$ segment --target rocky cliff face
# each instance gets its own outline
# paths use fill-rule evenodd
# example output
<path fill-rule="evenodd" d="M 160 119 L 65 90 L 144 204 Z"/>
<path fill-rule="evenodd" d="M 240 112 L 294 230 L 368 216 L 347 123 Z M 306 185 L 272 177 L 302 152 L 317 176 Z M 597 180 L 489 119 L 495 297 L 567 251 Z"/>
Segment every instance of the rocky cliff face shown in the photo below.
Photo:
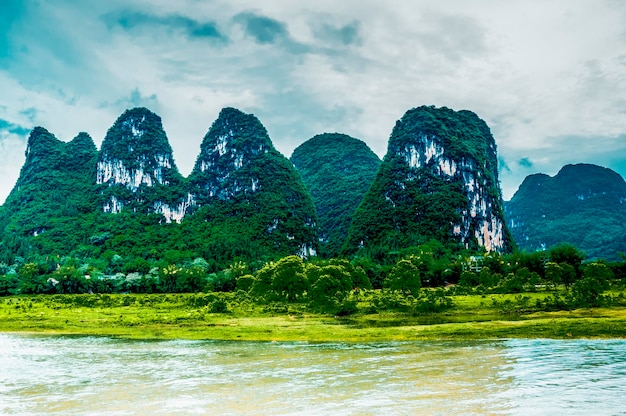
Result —
<path fill-rule="evenodd" d="M 102 144 L 98 159 L 96 173 L 96 184 L 103 185 L 102 190 L 105 200 L 102 207 L 105 212 L 117 213 L 127 206 L 135 212 L 155 212 L 163 214 L 167 221 L 180 221 L 193 201 L 182 189 L 182 178 L 174 162 L 172 151 L 162 126 L 160 117 L 145 108 L 134 108 L 123 113 L 109 130 Z"/>
<path fill-rule="evenodd" d="M 487 125 L 473 113 L 468 111 L 456 112 L 447 108 L 420 107 L 408 111 L 396 124 L 390 138 L 387 153 L 375 180 L 355 216 L 348 241 L 349 247 L 362 247 L 374 243 L 402 247 L 424 243 L 433 238 L 444 243 L 457 243 L 467 248 L 483 247 L 488 251 L 510 251 L 514 244 L 504 220 L 502 199 L 498 181 L 496 145 Z"/>
<path fill-rule="evenodd" d="M 270 151 L 276 157 L 276 152 L 265 129 L 256 117 L 233 108 L 224 108 L 202 141 L 200 152 L 190 178 L 194 185 L 193 196 L 202 205 L 210 202 L 214 199 L 227 200 L 231 199 L 238 195 L 251 195 L 260 190 L 260 172 L 254 168 Z"/>
<path fill-rule="evenodd" d="M 626 250 L 626 183 L 620 175 L 610 169 L 590 164 L 565 165 L 554 178 L 544 174 L 536 174 L 528 176 L 510 201 L 506 203 L 506 215 L 508 225 L 519 247 L 531 251 L 544 249 L 561 242 L 567 242 L 573 244 L 586 253 L 590 258 L 601 257 L 609 259 L 618 259 L 617 253 Z"/>
<path fill-rule="evenodd" d="M 353 214 L 373 181 L 381 161 L 375 153 L 362 141 L 343 134 L 333 133 L 325 133 L 311 138 L 295 149 L 290 159 L 299 171 L 306 186 L 312 195 L 316 209 L 320 233 L 320 254 L 327 257 L 337 257 L 342 246 L 347 236 Z"/>
<path fill-rule="evenodd" d="M 287 253 L 297 253 L 303 256 L 315 255 L 317 245 L 315 211 L 311 198 L 293 165 L 275 149 L 264 127 L 256 117 L 233 108 L 224 108 L 205 136 L 194 169 L 189 178 L 191 186 L 190 196 L 196 205 L 194 209 L 208 214 L 211 221 L 228 222 L 245 234 L 252 231 L 249 237 L 257 241 L 266 240 L 267 244 Z M 248 222 L 245 233 L 242 226 L 236 226 L 233 221 L 228 219 L 234 213 L 241 213 Z"/>

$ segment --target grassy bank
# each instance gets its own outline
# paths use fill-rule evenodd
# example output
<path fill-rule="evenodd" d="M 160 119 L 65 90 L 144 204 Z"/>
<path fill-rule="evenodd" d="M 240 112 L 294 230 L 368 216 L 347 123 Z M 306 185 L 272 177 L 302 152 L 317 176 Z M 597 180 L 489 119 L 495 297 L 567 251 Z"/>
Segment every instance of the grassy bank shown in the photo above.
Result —
<path fill-rule="evenodd" d="M 452 297 L 452 306 L 441 312 L 435 313 L 380 311 L 373 313 L 367 299 L 361 299 L 355 312 L 348 316 L 339 317 L 316 313 L 305 304 L 259 304 L 233 293 L 213 294 L 129 295 L 55 295 L 0 297 L 0 331 L 113 336 L 146 339 L 198 339 L 284 341 L 372 341 L 446 339 L 506 338 L 513 337 L 574 338 L 587 337 L 626 338 L 626 307 L 621 304 L 603 308 L 544 311 L 540 307 L 549 295 L 541 293 L 518 295 L 468 295 Z"/>

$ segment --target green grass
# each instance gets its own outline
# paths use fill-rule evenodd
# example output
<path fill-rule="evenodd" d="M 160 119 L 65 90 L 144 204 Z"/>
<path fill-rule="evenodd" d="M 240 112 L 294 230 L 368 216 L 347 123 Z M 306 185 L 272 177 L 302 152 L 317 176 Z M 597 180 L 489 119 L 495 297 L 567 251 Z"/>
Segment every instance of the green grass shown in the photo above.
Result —
<path fill-rule="evenodd" d="M 610 307 L 564 311 L 544 311 L 537 308 L 537 301 L 545 301 L 547 293 L 514 295 L 473 295 L 453 296 L 453 307 L 442 312 L 427 314 L 391 311 L 368 313 L 367 300 L 361 300 L 358 312 L 346 317 L 336 317 L 313 312 L 304 304 L 280 304 L 261 305 L 233 293 L 214 294 L 126 295 L 55 295 L 0 297 L 0 331 L 94 335 L 147 339 L 195 339 L 281 341 L 335 341 L 358 342 L 435 339 L 536 338 L 626 338 L 626 307 L 622 304 Z M 228 313 L 212 312 L 221 306 L 227 305 Z"/>

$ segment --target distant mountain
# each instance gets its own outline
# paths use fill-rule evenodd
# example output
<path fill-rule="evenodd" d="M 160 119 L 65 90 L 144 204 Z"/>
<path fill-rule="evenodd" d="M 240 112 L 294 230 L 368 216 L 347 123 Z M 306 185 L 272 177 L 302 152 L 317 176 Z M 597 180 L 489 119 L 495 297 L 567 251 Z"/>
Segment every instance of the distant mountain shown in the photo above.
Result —
<path fill-rule="evenodd" d="M 565 165 L 554 178 L 544 174 L 529 175 L 523 182 L 511 200 L 506 203 L 506 216 L 509 227 L 519 247 L 528 250 L 534 250 L 546 248 L 561 242 L 568 242 L 583 250 L 589 258 L 617 258 L 617 252 L 626 252 L 626 183 L 620 175 L 610 169 L 590 164 Z"/>
<path fill-rule="evenodd" d="M 315 203 L 320 233 L 320 254 L 327 257 L 337 257 L 348 233 L 353 214 L 373 181 L 381 162 L 377 155 L 362 141 L 343 134 L 333 133 L 324 133 L 311 138 L 295 149 L 290 159 L 297 168 Z"/>
<path fill-rule="evenodd" d="M 396 124 L 389 139 L 388 149 L 375 179 L 354 216 L 345 247 L 347 253 L 362 250 L 392 250 L 425 243 L 432 239 L 451 247 L 484 248 L 489 251 L 510 251 L 515 245 L 504 221 L 502 197 L 498 179 L 496 145 L 488 126 L 472 112 L 422 106 L 409 110 Z"/>

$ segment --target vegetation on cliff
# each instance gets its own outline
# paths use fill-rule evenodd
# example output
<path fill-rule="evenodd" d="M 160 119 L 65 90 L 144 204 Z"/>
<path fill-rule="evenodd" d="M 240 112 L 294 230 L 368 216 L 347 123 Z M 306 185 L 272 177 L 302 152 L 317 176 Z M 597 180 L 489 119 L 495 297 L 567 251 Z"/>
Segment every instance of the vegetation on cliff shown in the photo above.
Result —
<path fill-rule="evenodd" d="M 368 253 L 385 253 L 435 240 L 452 249 L 487 247 L 492 250 L 507 252 L 513 249 L 514 243 L 504 222 L 501 193 L 499 188 L 495 142 L 486 124 L 471 112 L 423 106 L 409 110 L 396 124 L 391 135 L 387 153 L 372 185 L 355 213 L 345 246 L 345 253 L 364 251 Z"/>
<path fill-rule="evenodd" d="M 381 161 L 364 142 L 346 135 L 337 133 L 324 133 L 311 138 L 295 149 L 290 159 L 300 173 L 304 182 L 312 197 L 315 204 L 318 221 L 320 243 L 320 255 L 324 257 L 337 257 L 346 238 L 354 212 L 374 179 Z"/>
<path fill-rule="evenodd" d="M 589 164 L 565 165 L 554 178 L 542 173 L 528 176 L 510 201 L 506 203 L 506 214 L 510 229 L 519 247 L 526 250 L 544 249 L 560 242 L 569 242 L 584 251 L 589 258 L 619 259 L 618 254 L 626 252 L 626 183 L 620 175 L 609 169 Z"/>

